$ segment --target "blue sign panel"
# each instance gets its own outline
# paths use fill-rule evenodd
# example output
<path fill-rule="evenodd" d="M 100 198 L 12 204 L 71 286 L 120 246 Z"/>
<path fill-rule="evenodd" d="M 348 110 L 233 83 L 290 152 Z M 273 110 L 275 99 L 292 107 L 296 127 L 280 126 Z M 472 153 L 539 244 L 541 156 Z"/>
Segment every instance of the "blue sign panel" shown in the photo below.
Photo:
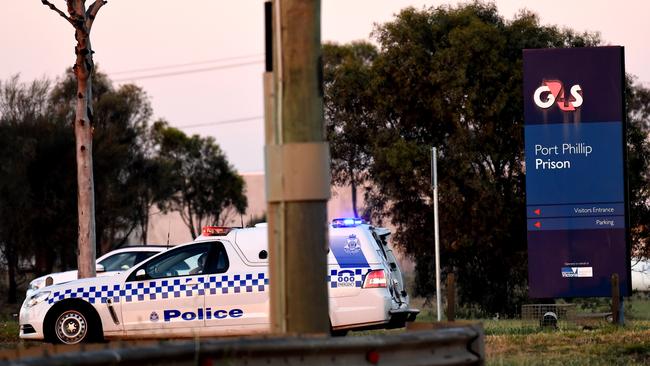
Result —
<path fill-rule="evenodd" d="M 625 120 L 623 106 L 623 47 L 598 47 L 590 48 L 524 50 L 524 98 L 528 252 L 529 270 L 529 296 L 533 298 L 611 296 L 610 278 L 615 272 L 619 275 L 621 295 L 626 296 L 631 293 L 625 166 Z"/>

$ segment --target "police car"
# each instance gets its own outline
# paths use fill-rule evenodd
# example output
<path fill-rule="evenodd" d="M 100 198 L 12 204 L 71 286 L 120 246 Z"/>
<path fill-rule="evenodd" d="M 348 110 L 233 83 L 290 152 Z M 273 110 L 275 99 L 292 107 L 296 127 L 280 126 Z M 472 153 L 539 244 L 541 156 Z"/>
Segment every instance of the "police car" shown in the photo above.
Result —
<path fill-rule="evenodd" d="M 134 265 L 143 261 L 148 258 L 169 248 L 168 246 L 150 245 L 145 245 L 141 246 L 132 246 L 116 249 L 105 254 L 98 258 L 96 262 L 96 268 L 97 276 L 110 276 L 129 269 Z M 25 296 L 28 298 L 38 289 L 45 287 L 48 282 L 48 277 L 51 278 L 49 284 L 57 284 L 71 281 L 77 279 L 77 270 L 53 273 L 36 278 L 30 282 Z"/>
<path fill-rule="evenodd" d="M 68 344 L 111 338 L 187 337 L 254 334 L 269 332 L 269 277 L 266 227 L 262 225 L 254 228 L 238 229 L 208 226 L 194 242 L 177 246 L 115 276 L 83 279 L 39 289 L 23 303 L 20 313 L 20 337 L 24 339 L 41 339 Z M 337 219 L 330 225 L 327 282 L 329 290 L 329 315 L 332 331 L 342 333 L 351 330 L 402 327 L 406 321 L 414 320 L 419 310 L 409 309 L 409 301 L 396 261 L 388 254 L 387 231 L 375 228 L 356 219 Z"/>

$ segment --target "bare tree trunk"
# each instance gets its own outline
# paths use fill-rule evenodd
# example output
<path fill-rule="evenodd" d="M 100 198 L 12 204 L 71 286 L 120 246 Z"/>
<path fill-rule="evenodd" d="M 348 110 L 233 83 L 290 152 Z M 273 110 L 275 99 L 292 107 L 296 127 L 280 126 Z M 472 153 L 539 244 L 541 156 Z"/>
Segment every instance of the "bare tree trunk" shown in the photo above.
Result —
<path fill-rule="evenodd" d="M 99 255 L 105 254 L 113 248 L 117 244 L 113 241 L 116 237 L 116 231 L 113 225 L 110 225 L 107 229 L 103 230 L 98 230 L 105 235 L 100 235 L 97 241 L 98 245 L 97 246 Z"/>
<path fill-rule="evenodd" d="M 154 200 L 149 190 L 145 190 L 147 191 L 139 198 L 141 199 L 139 207 L 139 223 L 141 231 L 141 236 L 140 236 L 142 243 L 146 245 L 148 242 L 148 226 L 150 219 L 150 214 L 151 210 L 154 205 Z"/>
<path fill-rule="evenodd" d="M 7 262 L 8 276 L 8 285 L 7 302 L 10 304 L 17 304 L 17 283 L 16 278 L 17 270 L 17 262 L 16 253 L 12 250 L 7 250 L 5 254 Z"/>
<path fill-rule="evenodd" d="M 73 70 L 77 78 L 77 102 L 75 122 L 75 134 L 77 153 L 78 213 L 79 218 L 78 255 L 78 262 L 79 278 L 95 277 L 95 269 L 96 247 L 94 190 L 92 153 L 92 83 L 91 74 L 94 66 L 92 58 L 92 50 L 88 31 L 83 27 L 78 27 L 75 32 L 77 43 L 75 50 L 77 57 Z M 75 13 L 85 17 L 85 4 L 83 0 L 74 0 L 74 8 L 69 7 L 72 1 L 68 1 L 69 12 L 73 8 Z"/>
<path fill-rule="evenodd" d="M 219 226 L 228 226 L 228 222 L 231 221 L 237 212 L 235 208 L 231 205 L 226 207 L 220 212 L 216 213 L 215 214 L 215 220 L 213 224 L 215 224 Z"/>
<path fill-rule="evenodd" d="M 191 234 L 193 240 L 196 239 L 197 236 L 195 227 L 194 222 L 194 215 L 191 209 L 191 204 L 188 204 L 188 226 L 190 230 L 190 234 Z"/>
<path fill-rule="evenodd" d="M 357 185 L 353 170 L 351 167 L 349 170 L 351 193 L 352 206 L 354 217 L 357 218 L 359 217 L 358 213 L 357 204 Z"/>
<path fill-rule="evenodd" d="M 91 75 L 94 68 L 90 38 L 90 34 L 93 22 L 99 10 L 107 1 L 97 0 L 86 9 L 85 0 L 66 0 L 68 15 L 57 9 L 55 5 L 46 0 L 42 0 L 43 4 L 47 6 L 69 22 L 75 29 L 75 38 L 77 42 L 75 48 L 76 60 L 73 70 L 77 79 L 77 102 L 74 125 L 75 132 L 78 192 L 78 253 L 77 257 L 79 278 L 95 277 L 96 246 L 94 189 L 92 153 L 93 118 L 92 103 L 92 82 Z"/>
<path fill-rule="evenodd" d="M 39 248 L 35 253 L 35 260 L 34 273 L 37 277 L 46 274 L 53 272 L 53 268 L 54 262 L 56 257 L 51 248 Z"/>
<path fill-rule="evenodd" d="M 141 227 L 141 236 L 142 244 L 146 245 L 148 242 L 147 243 L 148 237 L 148 229 L 149 217 L 148 210 L 149 212 L 149 207 L 147 207 L 147 211 L 144 216 L 142 220 Z"/>

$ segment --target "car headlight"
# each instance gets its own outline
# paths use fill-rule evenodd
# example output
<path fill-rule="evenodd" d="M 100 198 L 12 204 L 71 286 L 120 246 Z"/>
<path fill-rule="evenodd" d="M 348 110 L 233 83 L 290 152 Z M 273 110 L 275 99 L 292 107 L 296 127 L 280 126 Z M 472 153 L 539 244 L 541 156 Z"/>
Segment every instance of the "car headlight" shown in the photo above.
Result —
<path fill-rule="evenodd" d="M 36 279 L 32 281 L 31 281 L 29 286 L 31 290 L 37 290 L 42 288 L 45 287 L 45 279 L 43 278 L 39 278 L 41 279 Z"/>
<path fill-rule="evenodd" d="M 44 301 L 49 297 L 50 293 L 50 291 L 42 291 L 31 296 L 27 302 L 26 303 L 26 307 L 32 307 Z"/>

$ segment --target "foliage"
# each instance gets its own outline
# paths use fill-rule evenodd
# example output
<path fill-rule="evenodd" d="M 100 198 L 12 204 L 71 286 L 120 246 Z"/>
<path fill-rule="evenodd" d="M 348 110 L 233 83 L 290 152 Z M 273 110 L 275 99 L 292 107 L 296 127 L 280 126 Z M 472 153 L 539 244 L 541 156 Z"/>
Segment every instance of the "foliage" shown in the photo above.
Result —
<path fill-rule="evenodd" d="M 397 15 L 397 19 L 378 28 L 375 33 L 383 49 L 375 65 L 379 81 L 377 95 L 387 95 L 378 104 L 380 118 L 389 122 L 378 138 L 380 142 L 374 151 L 375 163 L 371 169 L 373 179 L 381 186 L 380 193 L 390 196 L 392 221 L 399 228 L 395 240 L 417 258 L 417 292 L 423 294 L 433 292 L 433 261 L 430 229 L 433 225 L 429 146 L 439 146 L 438 171 L 441 209 L 440 232 L 446 269 L 457 272 L 461 302 L 478 304 L 488 312 L 514 313 L 525 292 L 526 261 L 524 198 L 523 149 L 521 90 L 521 48 L 588 44 L 588 39 L 539 26 L 535 17 L 525 12 L 509 24 L 499 16 L 495 6 L 474 3 L 456 8 L 442 7 L 421 11 L 407 9 Z M 388 213 L 384 201 L 371 194 L 370 203 L 382 214 Z"/>
<path fill-rule="evenodd" d="M 631 235 L 634 256 L 639 257 L 650 258 L 650 228 L 648 224 L 650 220 L 650 184 L 650 169 L 650 145 L 648 141 L 648 136 L 650 132 L 650 89 L 634 84 L 633 78 L 628 77 L 626 84 L 626 99 L 628 127 L 627 134 L 628 160 L 628 179 L 630 206 L 630 219 Z"/>
<path fill-rule="evenodd" d="M 325 47 L 325 77 L 330 129 L 329 139 L 335 159 L 338 151 L 352 150 L 347 146 L 359 145 L 361 163 L 354 164 L 373 181 L 366 191 L 366 215 L 378 220 L 389 219 L 398 229 L 393 241 L 416 261 L 416 294 L 426 296 L 435 293 L 432 194 L 430 176 L 430 147 L 438 147 L 438 179 L 443 269 L 457 273 L 459 302 L 471 308 L 477 307 L 488 313 L 515 314 L 527 295 L 527 269 L 523 143 L 522 48 L 532 48 L 593 46 L 599 44 L 599 35 L 540 25 L 537 15 L 524 11 L 508 22 L 500 16 L 495 5 L 475 2 L 454 7 L 444 6 L 419 10 L 408 8 L 398 13 L 393 21 L 378 26 L 373 34 L 380 49 L 371 57 L 356 51 L 361 44 Z M 630 181 L 634 227 L 642 228 L 635 237 L 635 243 L 642 243 L 647 234 L 648 187 L 647 170 L 647 129 L 649 101 L 643 88 L 629 86 L 630 124 Z M 336 133 L 349 125 L 356 125 L 354 133 Z M 333 177 L 342 177 L 333 163 Z"/>
<path fill-rule="evenodd" d="M 20 276 L 20 264 L 37 252 L 36 242 L 39 234 L 38 227 L 44 227 L 59 219 L 54 215 L 59 207 L 66 206 L 64 189 L 59 185 L 50 190 L 34 189 L 39 181 L 60 178 L 60 171 L 50 171 L 49 168 L 66 170 L 65 163 L 57 164 L 49 160 L 56 154 L 61 155 L 59 147 L 71 141 L 71 137 L 63 135 L 57 126 L 49 122 L 49 113 L 48 94 L 51 86 L 47 80 L 37 80 L 29 84 L 23 84 L 16 75 L 0 85 L 0 162 L 0 248 L 0 256 L 7 271 L 9 285 L 7 299 L 9 303 L 17 303 L 16 291 Z M 55 247 L 56 241 L 63 232 L 53 228 L 51 245 Z M 52 191 L 63 193 L 59 200 L 48 200 Z"/>
<path fill-rule="evenodd" d="M 222 219 L 231 211 L 243 212 L 246 206 L 243 179 L 234 173 L 222 152 L 211 138 L 189 137 L 160 123 L 149 126 L 152 110 L 146 93 L 138 86 L 127 84 L 115 88 L 104 74 L 98 72 L 93 76 L 94 134 L 94 170 L 98 255 L 114 249 L 139 236 L 146 242 L 150 208 L 155 205 L 172 209 L 190 209 L 200 225 L 209 218 Z M 56 268 L 67 269 L 75 267 L 78 229 L 75 148 L 74 134 L 70 127 L 75 115 L 76 81 L 73 72 L 69 70 L 54 86 L 47 80 L 38 80 L 28 84 L 21 83 L 17 76 L 0 83 L 0 201 L 0 267 L 7 268 L 9 280 L 8 299 L 11 304 L 17 301 L 17 287 L 25 272 L 50 273 Z M 171 139 L 159 139 L 160 135 Z"/>
<path fill-rule="evenodd" d="M 245 184 L 243 178 L 235 172 L 233 168 L 228 162 L 224 154 L 212 138 L 203 138 L 197 135 L 187 136 L 180 130 L 170 127 L 164 121 L 157 121 L 152 128 L 154 140 L 159 150 L 160 159 L 170 166 L 175 180 L 175 195 L 160 206 L 163 211 L 177 211 L 195 239 L 200 233 L 203 225 L 224 225 L 230 215 L 236 213 L 243 214 L 247 206 L 247 199 L 243 192 Z"/>
<path fill-rule="evenodd" d="M 162 169 L 153 158 L 153 147 L 149 140 L 147 125 L 153 113 L 146 93 L 138 86 L 127 84 L 114 88 L 105 74 L 95 71 L 93 90 L 94 120 L 95 126 L 93 139 L 94 149 L 93 155 L 96 202 L 96 221 L 99 252 L 105 252 L 125 243 L 128 237 L 138 228 L 145 241 L 149 209 L 156 200 L 172 194 L 170 187 L 163 178 Z M 76 81 L 73 71 L 69 69 L 64 78 L 53 88 L 51 99 L 52 105 L 57 106 L 56 115 L 63 121 L 70 121 L 74 116 Z"/>
<path fill-rule="evenodd" d="M 372 106 L 372 94 L 368 86 L 372 80 L 371 65 L 377 55 L 377 50 L 372 44 L 357 42 L 347 45 L 324 44 L 323 48 L 324 97 L 324 107 L 327 136 L 330 144 L 332 183 L 341 186 L 350 185 L 351 191 L 353 215 L 359 217 L 357 206 L 357 188 L 367 180 L 367 170 L 372 159 L 368 150 L 372 136 L 367 133 L 369 128 L 373 125 Z"/>

